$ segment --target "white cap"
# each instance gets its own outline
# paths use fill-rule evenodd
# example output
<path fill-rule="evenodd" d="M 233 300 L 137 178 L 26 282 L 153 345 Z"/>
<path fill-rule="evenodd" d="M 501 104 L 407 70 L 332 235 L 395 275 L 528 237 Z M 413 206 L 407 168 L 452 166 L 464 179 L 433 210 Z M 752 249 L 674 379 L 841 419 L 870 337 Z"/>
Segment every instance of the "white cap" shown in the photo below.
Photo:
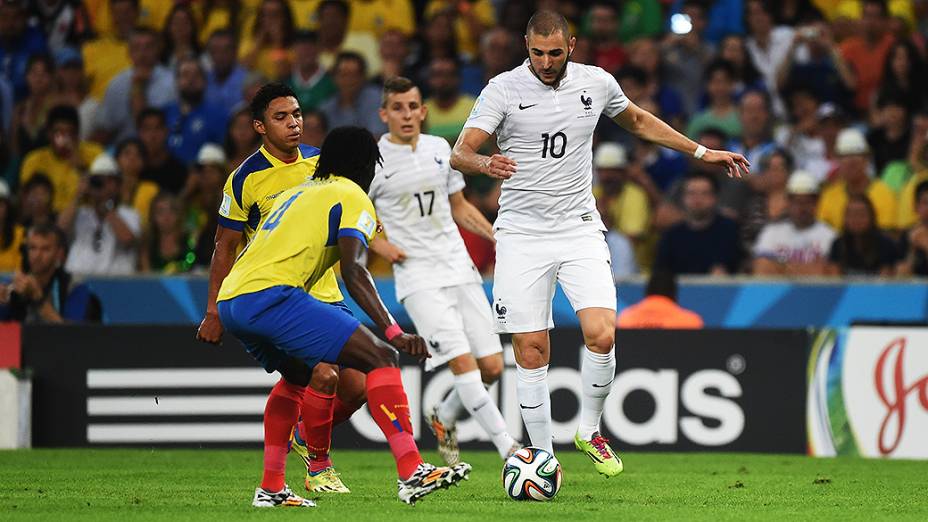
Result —
<path fill-rule="evenodd" d="M 106 153 L 100 153 L 93 161 L 89 169 L 89 174 L 92 176 L 119 176 L 119 169 L 117 164 L 113 157 Z"/>
<path fill-rule="evenodd" d="M 198 153 L 196 163 L 202 165 L 219 165 L 225 167 L 227 159 L 223 148 L 216 144 L 212 143 L 205 143 L 200 149 Z"/>
<path fill-rule="evenodd" d="M 797 170 L 792 174 L 788 180 L 786 188 L 788 194 L 793 195 L 811 195 L 818 194 L 819 190 L 819 185 L 817 180 L 808 172 L 801 170 Z"/>
<path fill-rule="evenodd" d="M 837 135 L 835 151 L 838 156 L 865 154 L 869 154 L 870 150 L 865 137 L 862 132 L 855 128 L 845 128 Z"/>
<path fill-rule="evenodd" d="M 627 166 L 628 162 L 627 154 L 625 148 L 621 145 L 609 142 L 603 142 L 597 148 L 595 152 L 593 161 L 596 168 L 623 168 Z"/>
<path fill-rule="evenodd" d="M 8 185 L 6 181 L 0 178 L 0 199 L 8 198 L 10 195 L 10 190 Z"/>

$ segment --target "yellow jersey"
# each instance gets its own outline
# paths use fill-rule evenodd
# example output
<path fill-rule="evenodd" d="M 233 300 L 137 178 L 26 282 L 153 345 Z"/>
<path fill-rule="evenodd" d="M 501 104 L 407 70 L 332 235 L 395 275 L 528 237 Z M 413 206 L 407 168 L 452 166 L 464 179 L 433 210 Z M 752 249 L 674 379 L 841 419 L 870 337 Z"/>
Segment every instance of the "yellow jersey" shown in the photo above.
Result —
<path fill-rule="evenodd" d="M 339 260 L 338 238 L 346 236 L 358 237 L 367 245 L 376 233 L 377 223 L 374 207 L 366 193 L 354 182 L 340 176 L 332 176 L 324 180 L 311 179 L 282 193 L 277 197 L 269 215 L 240 256 L 223 282 L 216 301 L 228 300 L 241 295 L 256 292 L 276 286 L 305 287 L 317 284 Z"/>
<path fill-rule="evenodd" d="M 304 182 L 314 173 L 320 150 L 314 147 L 300 144 L 298 158 L 290 163 L 283 162 L 269 153 L 263 146 L 249 157 L 229 176 L 223 190 L 223 196 L 219 211 L 219 225 L 230 229 L 245 232 L 246 244 L 252 241 L 261 223 L 265 220 L 279 195 L 285 191 Z M 307 288 L 311 295 L 324 302 L 336 302 L 344 299 L 339 289 L 334 270 L 329 270 L 316 286 Z"/>

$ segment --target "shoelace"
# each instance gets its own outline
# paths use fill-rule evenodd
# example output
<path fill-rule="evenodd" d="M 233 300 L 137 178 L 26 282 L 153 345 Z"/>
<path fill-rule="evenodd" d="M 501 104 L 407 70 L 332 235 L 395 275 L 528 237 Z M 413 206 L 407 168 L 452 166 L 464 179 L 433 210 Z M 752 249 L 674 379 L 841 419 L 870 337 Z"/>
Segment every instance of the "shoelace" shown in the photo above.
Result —
<path fill-rule="evenodd" d="M 611 458 L 609 451 L 605 448 L 609 441 L 604 437 L 598 435 L 590 441 L 591 444 L 605 460 Z"/>

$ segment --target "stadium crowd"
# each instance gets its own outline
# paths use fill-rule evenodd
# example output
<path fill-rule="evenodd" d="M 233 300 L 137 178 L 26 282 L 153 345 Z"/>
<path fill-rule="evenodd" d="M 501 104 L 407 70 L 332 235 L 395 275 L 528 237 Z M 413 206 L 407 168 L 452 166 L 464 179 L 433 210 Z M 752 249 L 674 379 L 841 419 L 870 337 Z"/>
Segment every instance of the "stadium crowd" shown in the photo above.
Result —
<path fill-rule="evenodd" d="M 329 128 L 361 124 L 379 137 L 386 129 L 378 114 L 383 80 L 402 74 L 421 86 L 428 109 L 426 131 L 454 142 L 487 80 L 521 63 L 527 56 L 521 34 L 535 9 L 556 9 L 569 19 L 577 39 L 571 60 L 599 66 L 615 75 L 628 97 L 705 146 L 742 152 L 752 164 L 752 174 L 740 180 L 678 153 L 642 142 L 602 119 L 594 148 L 594 192 L 606 226 L 616 279 L 657 269 L 677 274 L 839 275 L 928 276 L 928 70 L 925 63 L 928 11 L 927 0 L 635 0 L 598 2 L 545 0 L 0 0 L 0 272 L 17 272 L 6 296 L 39 291 L 53 276 L 30 280 L 30 264 L 47 263 L 49 237 L 62 270 L 76 276 L 205 271 L 210 261 L 221 190 L 227 176 L 260 145 L 246 106 L 252 94 L 266 81 L 285 81 L 297 92 L 304 114 L 304 142 L 318 147 Z M 499 184 L 488 178 L 468 177 L 467 197 L 492 220 L 498 208 Z M 493 244 L 462 230 L 470 254 L 483 274 L 493 273 Z M 374 274 L 389 274 L 387 262 L 373 259 Z"/>

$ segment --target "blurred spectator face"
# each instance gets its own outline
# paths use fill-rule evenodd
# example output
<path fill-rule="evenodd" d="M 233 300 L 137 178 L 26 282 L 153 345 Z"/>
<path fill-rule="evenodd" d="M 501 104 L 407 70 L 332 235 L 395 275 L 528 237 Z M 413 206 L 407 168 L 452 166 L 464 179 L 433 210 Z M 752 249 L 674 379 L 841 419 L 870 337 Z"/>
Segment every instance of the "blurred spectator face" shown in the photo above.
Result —
<path fill-rule="evenodd" d="M 327 131 L 323 117 L 319 112 L 312 112 L 304 116 L 303 143 L 320 148 L 326 135 Z"/>
<path fill-rule="evenodd" d="M 30 65 L 26 72 L 26 83 L 30 94 L 35 95 L 43 95 L 49 92 L 52 86 L 53 71 L 49 69 L 48 64 L 43 60 L 35 60 Z"/>
<path fill-rule="evenodd" d="M 873 2 L 867 2 L 863 4 L 862 17 L 861 19 L 863 31 L 868 38 L 875 39 L 882 35 L 886 26 L 886 18 L 883 9 L 877 4 Z"/>
<path fill-rule="evenodd" d="M 327 5 L 322 7 L 318 12 L 320 38 L 324 35 L 342 35 L 347 29 L 348 18 L 343 13 L 337 6 Z"/>
<path fill-rule="evenodd" d="M 160 118 L 154 116 L 150 116 L 143 119 L 139 124 L 138 135 L 146 150 L 150 153 L 163 150 L 165 147 L 168 134 L 167 129 L 164 123 Z"/>
<path fill-rule="evenodd" d="M 864 178 L 868 178 L 869 155 L 863 154 L 852 154 L 839 157 L 839 168 L 842 175 L 846 181 L 852 183 L 860 181 Z"/>
<path fill-rule="evenodd" d="M 746 19 L 750 34 L 756 37 L 762 35 L 768 35 L 774 25 L 771 17 L 760 0 L 751 0 L 746 5 Z"/>
<path fill-rule="evenodd" d="M 590 33 L 594 41 L 598 43 L 611 41 L 616 39 L 618 28 L 617 14 L 614 8 L 608 5 L 602 4 L 597 4 L 592 7 L 590 11 Z"/>
<path fill-rule="evenodd" d="M 9 199 L 4 197 L 5 198 L 0 198 L 0 223 L 6 223 L 6 220 L 10 218 L 10 213 L 11 203 Z"/>
<path fill-rule="evenodd" d="M 789 100 L 792 116 L 795 121 L 799 121 L 817 113 L 819 104 L 817 100 L 809 91 L 799 90 L 792 94 Z"/>
<path fill-rule="evenodd" d="M 381 110 L 381 119 L 387 124 L 390 134 L 408 143 L 418 136 L 421 131 L 421 126 L 426 116 L 426 109 L 422 102 L 421 94 L 418 88 L 414 87 L 403 93 L 392 93 L 388 96 L 385 106 Z"/>
<path fill-rule="evenodd" d="M 772 154 L 767 163 L 766 168 L 762 173 L 763 178 L 768 182 L 763 185 L 771 192 L 777 192 L 785 190 L 789 175 L 789 166 L 787 160 L 780 154 Z"/>
<path fill-rule="evenodd" d="M 870 230 L 874 225 L 874 216 L 872 216 L 870 210 L 866 204 L 858 199 L 852 198 L 847 205 L 845 213 L 845 227 L 846 231 L 852 234 L 861 234 Z"/>
<path fill-rule="evenodd" d="M 575 45 L 574 50 L 571 54 L 570 58 L 573 62 L 583 64 L 592 65 L 595 60 L 593 45 L 591 39 L 584 37 L 578 37 Z"/>
<path fill-rule="evenodd" d="M 897 128 L 907 127 L 908 123 L 908 112 L 904 104 L 899 100 L 894 100 L 885 104 L 880 110 L 880 114 L 881 122 L 884 127 Z"/>
<path fill-rule="evenodd" d="M 121 173 L 125 176 L 137 177 L 144 168 L 144 160 L 142 151 L 137 143 L 129 143 L 122 148 L 116 158 L 117 163 Z"/>
<path fill-rule="evenodd" d="M 49 139 L 54 154 L 60 157 L 68 156 L 76 149 L 78 142 L 78 128 L 71 123 L 62 121 L 54 122 L 49 130 Z"/>
<path fill-rule="evenodd" d="M 526 36 L 526 40 L 530 62 L 536 76 L 546 85 L 551 85 L 559 81 L 569 55 L 572 51 L 572 42 L 568 41 L 568 36 L 558 31 L 547 36 L 542 36 L 531 32 Z"/>
<path fill-rule="evenodd" d="M 683 201 L 684 210 L 688 217 L 692 219 L 701 221 L 709 219 L 714 213 L 717 202 L 717 198 L 712 185 L 708 180 L 700 178 L 687 179 L 684 186 Z"/>
<path fill-rule="evenodd" d="M 234 39 L 229 35 L 219 34 L 210 38 L 207 47 L 207 51 L 215 71 L 221 76 L 223 76 L 232 70 L 236 63 L 236 48 Z"/>
<path fill-rule="evenodd" d="M 85 81 L 83 68 L 81 62 L 71 62 L 59 66 L 56 72 L 57 79 L 63 91 L 67 92 L 82 91 Z"/>
<path fill-rule="evenodd" d="M 454 48 L 454 44 L 455 34 L 452 15 L 446 12 L 442 12 L 434 16 L 427 23 L 425 30 L 425 37 L 432 53 L 444 51 L 449 51 Z"/>
<path fill-rule="evenodd" d="M 710 77 L 707 86 L 707 93 L 710 99 L 714 102 L 721 102 L 731 100 L 733 93 L 733 83 L 731 78 L 725 70 L 715 70 Z"/>
<path fill-rule="evenodd" d="M 915 208 L 919 221 L 923 224 L 928 224 L 928 192 L 923 192 L 916 203 L 916 208 Z"/>
<path fill-rule="evenodd" d="M 514 60 L 514 50 L 516 46 L 515 38 L 512 34 L 501 28 L 495 28 L 489 30 L 482 39 L 480 52 L 481 56 L 481 62 L 488 71 L 503 71 L 509 68 Z"/>
<path fill-rule="evenodd" d="M 29 262 L 30 272 L 34 274 L 49 274 L 58 268 L 64 262 L 64 252 L 63 245 L 59 245 L 58 238 L 53 234 L 46 235 L 30 232 L 27 237 L 26 242 L 27 255 Z"/>
<path fill-rule="evenodd" d="M 172 196 L 162 196 L 154 201 L 151 210 L 151 221 L 156 231 L 163 233 L 170 232 L 179 229 L 180 215 L 180 209 L 177 200 Z"/>
<path fill-rule="evenodd" d="M 597 180 L 602 189 L 605 194 L 612 195 L 618 194 L 621 190 L 626 181 L 628 176 L 626 168 L 597 168 Z"/>
<path fill-rule="evenodd" d="M 155 35 L 147 32 L 136 32 L 129 38 L 129 56 L 132 63 L 133 67 L 141 69 L 152 69 L 158 62 L 158 57 L 160 50 L 158 39 Z"/>
<path fill-rule="evenodd" d="M 431 62 L 429 73 L 429 84 L 434 96 L 440 99 L 450 99 L 457 96 L 460 82 L 459 73 L 457 65 L 453 60 L 445 58 L 437 58 Z"/>
<path fill-rule="evenodd" d="M 632 42 L 629 48 L 629 63 L 644 70 L 650 75 L 656 74 L 660 65 L 660 51 L 657 44 L 654 40 L 647 38 L 642 38 Z"/>
<path fill-rule="evenodd" d="M 394 29 L 390 29 L 381 36 L 379 52 L 383 61 L 388 62 L 395 62 L 404 63 L 408 55 L 408 46 L 406 37 L 399 31 Z"/>
<path fill-rule="evenodd" d="M 707 23 L 704 10 L 701 6 L 691 3 L 683 6 L 681 13 L 689 16 L 693 28 L 689 34 L 696 38 L 700 39 L 707 26 Z"/>
<path fill-rule="evenodd" d="M 265 0 L 261 5 L 259 14 L 261 18 L 262 24 L 264 30 L 273 34 L 281 35 L 286 34 L 287 30 L 286 26 L 286 7 L 281 0 Z M 323 25 L 325 23 L 320 17 L 320 24 Z"/>
<path fill-rule="evenodd" d="M 319 47 L 317 43 L 309 40 L 300 40 L 294 44 L 293 49 L 296 59 L 296 65 L 298 69 L 307 71 L 315 69 L 318 65 Z"/>
<path fill-rule="evenodd" d="M 336 64 L 333 77 L 334 82 L 339 92 L 344 95 L 353 98 L 359 93 L 364 84 L 365 80 L 361 65 L 356 59 L 343 59 Z"/>
<path fill-rule="evenodd" d="M 199 103 L 202 99 L 206 85 L 206 79 L 202 68 L 198 61 L 191 59 L 186 59 L 178 65 L 176 82 L 179 95 L 185 101 L 189 103 Z"/>
<path fill-rule="evenodd" d="M 199 188 L 202 193 L 213 193 L 218 195 L 221 190 L 227 175 L 227 171 L 222 165 L 212 164 L 201 165 L 199 172 Z"/>
<path fill-rule="evenodd" d="M 891 71 L 896 78 L 908 78 L 911 72 L 912 62 L 912 58 L 909 54 L 908 47 L 898 44 L 893 46 L 889 58 Z"/>
<path fill-rule="evenodd" d="M 195 28 L 195 21 L 189 8 L 180 8 L 173 11 L 171 16 L 167 23 L 168 33 L 172 41 L 176 45 L 180 43 L 189 44 L 194 44 L 196 39 Z"/>
<path fill-rule="evenodd" d="M 789 195 L 789 207 L 788 211 L 790 219 L 797 228 L 806 228 L 814 224 L 816 214 L 818 199 L 817 195 Z"/>
<path fill-rule="evenodd" d="M 253 122 L 251 116 L 248 112 L 243 111 L 236 114 L 230 123 L 229 134 L 234 149 L 239 150 L 244 150 L 253 148 L 257 141 L 258 136 L 253 127 Z"/>
<path fill-rule="evenodd" d="M 42 217 L 51 215 L 52 211 L 52 200 L 53 196 L 51 187 L 49 185 L 36 183 L 28 186 L 25 190 L 21 197 L 21 211 L 23 220 L 30 220 L 34 223 Z"/>
<path fill-rule="evenodd" d="M 0 5 L 0 37 L 7 40 L 14 40 L 19 38 L 25 30 L 26 26 L 26 18 L 24 10 L 16 2 L 8 3 L 3 1 Z"/>
<path fill-rule="evenodd" d="M 130 0 L 111 0 L 110 7 L 111 18 L 117 33 L 122 38 L 127 38 L 130 34 L 137 24 L 139 13 L 137 8 L 134 2 Z"/>
<path fill-rule="evenodd" d="M 744 134 L 751 136 L 761 136 L 766 134 L 770 120 L 770 114 L 766 104 L 765 98 L 760 94 L 756 92 L 748 92 L 741 97 L 740 104 L 740 118 L 742 125 Z"/>
<path fill-rule="evenodd" d="M 88 194 L 92 202 L 96 205 L 109 201 L 115 200 L 119 193 L 119 188 L 120 180 L 118 176 L 107 175 L 103 176 L 98 175 L 89 177 L 88 190 Z"/>
<path fill-rule="evenodd" d="M 737 35 L 729 35 L 723 39 L 720 46 L 719 57 L 724 60 L 728 61 L 738 66 L 743 66 L 746 62 L 747 57 L 743 39 Z"/>

